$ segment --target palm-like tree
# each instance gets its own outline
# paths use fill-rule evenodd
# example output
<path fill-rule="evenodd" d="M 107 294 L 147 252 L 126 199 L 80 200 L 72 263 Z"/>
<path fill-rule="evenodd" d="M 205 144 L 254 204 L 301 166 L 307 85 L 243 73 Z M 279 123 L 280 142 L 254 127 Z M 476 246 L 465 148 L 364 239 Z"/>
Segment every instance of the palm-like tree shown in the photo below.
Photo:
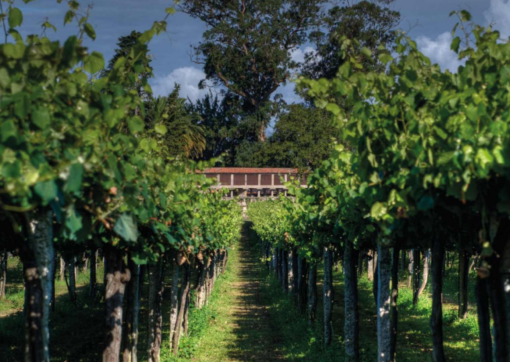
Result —
<path fill-rule="evenodd" d="M 185 100 L 179 97 L 179 92 L 180 86 L 176 84 L 174 90 L 166 97 L 151 98 L 145 103 L 146 114 L 145 121 L 149 128 L 154 130 L 157 125 L 162 125 L 166 127 L 166 132 L 163 137 L 168 150 L 169 156 L 183 156 L 191 158 L 196 158 L 200 157 L 206 146 L 204 131 L 201 126 L 196 124 L 194 121 L 193 115 L 186 111 L 185 104 Z"/>

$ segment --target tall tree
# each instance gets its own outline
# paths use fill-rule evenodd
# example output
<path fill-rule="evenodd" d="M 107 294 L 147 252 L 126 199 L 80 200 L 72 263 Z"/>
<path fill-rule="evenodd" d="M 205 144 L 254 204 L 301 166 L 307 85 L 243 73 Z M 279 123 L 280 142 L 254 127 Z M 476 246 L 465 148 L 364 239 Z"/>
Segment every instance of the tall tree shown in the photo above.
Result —
<path fill-rule="evenodd" d="M 226 88 L 228 92 L 240 100 L 241 112 L 245 112 L 245 119 L 254 124 L 255 136 L 260 140 L 265 140 L 265 129 L 271 118 L 270 96 L 291 77 L 291 70 L 298 68 L 298 63 L 292 59 L 291 52 L 307 41 L 309 31 L 317 25 L 322 13 L 321 7 L 327 0 L 232 0 L 221 1 L 211 0 L 185 0 L 180 7 L 182 11 L 205 22 L 209 28 L 203 35 L 203 41 L 194 47 L 194 61 L 203 65 L 206 77 L 212 83 Z"/>
<path fill-rule="evenodd" d="M 313 79 L 326 78 L 330 79 L 335 76 L 344 59 L 341 55 L 342 42 L 344 38 L 359 41 L 358 54 L 362 61 L 364 56 L 361 52 L 362 47 L 368 48 L 372 53 L 371 59 L 378 59 L 379 46 L 391 47 L 395 39 L 395 34 L 393 30 L 398 24 L 400 20 L 400 13 L 391 9 L 396 0 L 341 0 L 341 4 L 330 8 L 321 21 L 321 27 L 310 35 L 310 39 L 315 45 L 316 51 L 305 54 L 306 63 L 303 69 L 303 75 Z M 381 71 L 385 69 L 383 64 L 366 61 L 361 62 L 368 69 Z"/>
<path fill-rule="evenodd" d="M 200 159 L 207 160 L 214 158 L 221 158 L 221 164 L 228 166 L 233 166 L 236 149 L 240 138 L 239 122 L 236 113 L 236 102 L 230 97 L 225 97 L 221 98 L 209 92 L 204 98 L 199 100 L 195 103 L 186 103 L 187 112 L 195 115 L 194 122 L 203 128 L 206 145 Z"/>
<path fill-rule="evenodd" d="M 185 99 L 179 97 L 180 86 L 176 84 L 174 90 L 166 97 L 151 98 L 145 103 L 146 113 L 145 122 L 149 125 L 149 129 L 154 130 L 155 137 L 163 137 L 165 141 L 166 150 L 163 151 L 170 157 L 182 156 L 187 157 L 199 157 L 205 148 L 206 140 L 205 140 L 203 128 L 195 122 L 194 116 L 187 111 L 185 104 Z"/>
<path fill-rule="evenodd" d="M 133 30 L 129 35 L 119 37 L 118 39 L 117 48 L 113 56 L 108 63 L 107 67 L 100 72 L 100 76 L 103 77 L 107 76 L 111 71 L 115 69 L 115 65 L 118 60 L 122 58 L 127 59 L 131 59 L 135 61 L 135 66 L 142 66 L 147 70 L 141 73 L 139 79 L 136 83 L 137 93 L 147 99 L 150 93 L 149 93 L 144 89 L 147 84 L 147 80 L 152 77 L 152 69 L 150 66 L 151 58 L 148 56 L 139 57 L 135 60 L 135 54 L 140 54 L 140 49 L 142 54 L 148 54 L 149 51 L 147 45 L 141 43 L 138 40 L 142 33 Z"/>
<path fill-rule="evenodd" d="M 250 160 L 260 166 L 285 167 L 295 167 L 301 170 L 312 170 L 320 166 L 321 162 L 329 157 L 334 146 L 333 140 L 339 139 L 339 129 L 332 124 L 330 116 L 324 110 L 315 108 L 309 108 L 299 104 L 295 104 L 288 107 L 288 112 L 284 113 L 275 124 L 274 132 L 264 144 L 259 152 L 251 155 Z"/>

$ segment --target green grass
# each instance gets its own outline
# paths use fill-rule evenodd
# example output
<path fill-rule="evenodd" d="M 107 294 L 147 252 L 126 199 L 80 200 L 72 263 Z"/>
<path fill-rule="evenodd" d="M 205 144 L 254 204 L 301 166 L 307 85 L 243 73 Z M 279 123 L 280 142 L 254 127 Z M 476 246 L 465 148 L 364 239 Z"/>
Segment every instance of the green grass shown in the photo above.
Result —
<path fill-rule="evenodd" d="M 55 287 L 56 293 L 56 310 L 50 314 L 50 335 L 51 347 L 50 352 L 52 361 L 96 361 L 100 360 L 101 345 L 103 336 L 101 332 L 104 321 L 104 304 L 97 300 L 92 300 L 88 295 L 89 273 L 80 271 L 76 282 L 78 299 L 76 306 L 70 303 L 65 282 L 57 279 Z M 24 320 L 23 315 L 24 293 L 22 275 L 22 266 L 18 258 L 10 258 L 8 266 L 6 296 L 0 303 L 0 362 L 13 362 L 23 360 L 23 352 Z M 97 272 L 99 283 L 104 271 L 100 265 Z M 101 284 L 99 284 L 100 293 L 102 294 Z"/>
<path fill-rule="evenodd" d="M 335 337 L 331 346 L 327 350 L 323 347 L 321 323 L 322 299 L 322 270 L 319 270 L 318 281 L 319 300 L 317 325 L 313 327 L 308 327 L 304 316 L 299 314 L 291 297 L 282 291 L 280 285 L 274 276 L 263 271 L 261 276 L 266 279 L 261 289 L 267 300 L 271 316 L 277 326 L 281 341 L 280 349 L 284 359 L 291 361 L 337 361 L 343 359 L 343 329 L 344 313 L 343 292 L 344 288 L 343 275 L 340 271 L 334 271 L 334 280 L 335 296 L 333 316 L 333 329 Z M 430 286 L 424 292 L 416 306 L 412 306 L 412 291 L 406 287 L 407 274 L 402 271 L 399 286 L 399 322 L 397 352 L 397 361 L 431 361 L 432 342 L 429 322 L 432 304 Z M 444 346 L 447 360 L 462 362 L 479 360 L 478 333 L 474 288 L 475 282 L 474 272 L 470 277 L 469 292 L 470 306 L 468 316 L 464 321 L 457 318 L 457 304 L 458 292 L 456 271 L 448 269 L 444 284 L 444 302 L 443 306 L 444 322 Z M 360 345 L 360 356 L 362 361 L 377 361 L 377 321 L 375 301 L 372 292 L 372 284 L 364 274 L 359 281 Z M 256 249 L 256 238 L 252 236 L 252 244 Z"/>
<path fill-rule="evenodd" d="M 202 335 L 195 339 L 195 353 L 190 360 L 209 362 L 232 361 L 267 361 L 280 360 L 282 356 L 280 351 L 281 341 L 275 319 L 271 319 L 267 308 L 268 302 L 263 290 L 266 280 L 261 280 L 262 265 L 257 258 L 256 251 L 251 248 L 249 242 L 245 238 L 235 249 L 230 251 L 227 271 L 224 277 L 217 282 L 207 309 L 207 326 Z M 244 238 L 249 237 L 250 233 L 249 227 L 246 223 L 243 230 Z"/>
<path fill-rule="evenodd" d="M 197 309 L 191 304 L 189 315 L 189 334 L 181 339 L 179 350 L 179 357 L 173 357 L 170 352 L 166 343 L 161 353 L 162 362 L 177 362 L 193 360 L 200 360 L 205 351 L 209 354 L 215 356 L 223 356 L 223 350 L 219 344 L 214 341 L 224 340 L 229 331 L 221 327 L 225 322 L 225 317 L 222 311 L 222 307 L 231 303 L 231 297 L 228 292 L 229 287 L 236 277 L 235 273 L 239 262 L 236 250 L 232 250 L 229 254 L 228 265 L 224 274 L 219 277 L 215 283 L 215 286 L 206 306 L 201 309 Z M 211 340 L 212 336 L 213 334 L 215 340 Z"/>
<path fill-rule="evenodd" d="M 271 361 L 275 360 L 329 362 L 343 360 L 343 274 L 339 271 L 334 272 L 335 298 L 333 316 L 334 341 L 329 348 L 323 347 L 321 322 L 322 300 L 322 270 L 318 270 L 319 291 L 318 320 L 315 326 L 308 326 L 306 318 L 296 310 L 292 297 L 282 291 L 277 279 L 266 270 L 260 259 L 260 249 L 255 235 L 246 222 L 243 232 L 244 241 L 231 251 L 226 272 L 217 281 L 207 307 L 200 310 L 190 308 L 189 335 L 182 337 L 179 358 L 175 358 L 168 352 L 168 331 L 169 309 L 168 303 L 164 304 L 162 362 L 205 361 L 209 362 L 230 361 Z M 70 304 L 65 283 L 57 280 L 56 285 L 57 303 L 55 312 L 51 314 L 51 351 L 52 361 L 101 361 L 103 334 L 104 305 L 101 300 L 91 300 L 88 296 L 88 272 L 79 272 L 77 283 L 78 301 L 77 306 Z M 406 273 L 402 272 L 399 295 L 399 322 L 397 360 L 414 362 L 431 361 L 431 337 L 429 323 L 431 307 L 430 289 L 426 289 L 417 306 L 412 306 L 412 293 L 406 286 Z M 474 292 L 475 276 L 471 275 L 469 295 L 470 308 L 467 320 L 457 319 L 457 275 L 455 270 L 449 270 L 444 282 L 444 321 L 445 349 L 447 360 L 458 362 L 479 360 L 477 323 Z M 24 295 L 22 279 L 22 267 L 16 258 L 9 259 L 7 295 L 0 303 L 0 362 L 22 361 L 23 335 L 23 309 Z M 371 283 L 364 274 L 359 281 L 360 349 L 362 361 L 375 361 L 377 353 L 376 312 Z M 146 300 L 142 297 L 140 314 L 139 361 L 145 360 L 146 332 Z M 102 293 L 102 266 L 98 271 L 99 292 Z M 170 295 L 167 287 L 165 298 Z M 148 289 L 145 282 L 142 290 Z"/>

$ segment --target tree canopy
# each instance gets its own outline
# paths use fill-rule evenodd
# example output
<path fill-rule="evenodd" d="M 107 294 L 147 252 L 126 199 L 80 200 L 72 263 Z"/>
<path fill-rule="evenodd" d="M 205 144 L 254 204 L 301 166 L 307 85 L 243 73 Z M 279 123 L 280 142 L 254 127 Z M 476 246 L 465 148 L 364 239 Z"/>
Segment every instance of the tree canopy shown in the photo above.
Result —
<path fill-rule="evenodd" d="M 210 28 L 203 34 L 203 41 L 194 47 L 194 61 L 203 65 L 207 80 L 211 81 L 214 85 L 224 87 L 227 91 L 239 98 L 241 111 L 248 112 L 250 122 L 256 122 L 255 132 L 259 140 L 265 139 L 265 129 L 270 119 L 267 110 L 259 112 L 262 108 L 266 107 L 273 93 L 290 79 L 292 70 L 297 69 L 298 65 L 292 58 L 291 52 L 307 41 L 309 31 L 316 26 L 325 0 L 232 0 L 219 2 L 212 0 L 185 0 L 179 8 L 186 13 L 205 22 Z"/>

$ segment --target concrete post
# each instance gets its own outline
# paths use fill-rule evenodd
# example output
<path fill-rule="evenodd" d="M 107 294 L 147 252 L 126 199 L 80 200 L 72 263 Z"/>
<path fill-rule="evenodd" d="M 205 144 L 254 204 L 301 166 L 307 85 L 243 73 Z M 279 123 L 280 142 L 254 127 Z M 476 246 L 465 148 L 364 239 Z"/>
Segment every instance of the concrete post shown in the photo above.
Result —
<path fill-rule="evenodd" d="M 260 191 L 261 185 L 261 175 L 259 172 L 258 177 L 258 193 L 257 191 L 258 196 L 256 197 L 260 198 L 261 194 L 261 189 Z"/>
<path fill-rule="evenodd" d="M 246 187 L 244 190 L 244 197 L 247 198 L 248 189 Z M 245 174 L 245 184 L 243 185 L 247 186 L 247 174 Z"/>

